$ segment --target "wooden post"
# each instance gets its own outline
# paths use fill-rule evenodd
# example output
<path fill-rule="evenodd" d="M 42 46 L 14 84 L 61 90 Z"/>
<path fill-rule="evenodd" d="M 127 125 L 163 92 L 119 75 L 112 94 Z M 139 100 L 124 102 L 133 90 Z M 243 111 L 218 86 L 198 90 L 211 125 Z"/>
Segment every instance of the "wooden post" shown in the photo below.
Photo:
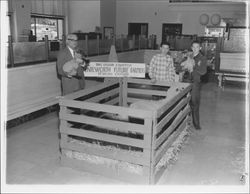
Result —
<path fill-rule="evenodd" d="M 9 51 L 9 54 L 10 64 L 13 69 L 14 66 L 14 56 L 13 47 L 12 40 L 12 36 L 10 36 L 12 35 L 8 36 Z"/>
<path fill-rule="evenodd" d="M 62 47 L 65 48 L 66 46 L 66 36 L 64 35 L 62 35 Z"/>
<path fill-rule="evenodd" d="M 46 61 L 49 61 L 49 48 L 48 35 L 45 35 L 45 51 Z"/>
<path fill-rule="evenodd" d="M 60 137 L 59 146 L 59 150 L 61 154 L 60 155 L 60 160 L 62 155 L 62 150 L 61 146 L 62 144 L 66 144 L 67 142 L 68 136 L 67 134 L 63 134 L 62 132 L 64 128 L 64 130 L 69 126 L 67 121 L 65 120 L 61 120 L 63 119 L 59 118 L 59 123 L 60 121 L 59 127 Z M 68 108 L 64 106 L 61 105 L 60 107 L 60 111 L 59 116 L 60 118 L 60 114 L 63 114 L 68 113 Z"/>
<path fill-rule="evenodd" d="M 113 44 L 116 48 L 116 39 L 114 35 L 113 34 L 112 41 L 112 46 Z"/>
<path fill-rule="evenodd" d="M 122 106 L 123 104 L 123 91 L 124 93 L 123 88 L 123 78 L 119 78 L 118 81 L 119 79 L 119 106 Z"/>
<path fill-rule="evenodd" d="M 222 45 L 224 41 L 223 42 L 223 38 L 218 37 L 217 40 L 216 46 L 215 61 L 215 72 L 219 72 L 220 68 L 220 52 L 221 52 L 223 48 Z"/>
<path fill-rule="evenodd" d="M 144 39 L 146 40 L 145 47 L 144 49 L 148 49 L 149 41 L 149 39 L 148 38 Z"/>
<path fill-rule="evenodd" d="M 124 48 L 123 42 L 124 44 L 124 37 L 125 36 L 121 35 L 121 49 L 122 53 L 124 50 L 123 46 Z"/>
<path fill-rule="evenodd" d="M 150 146 L 150 153 L 149 151 L 150 156 L 150 160 L 148 161 L 149 163 L 149 175 L 148 179 L 149 177 L 148 183 L 150 184 L 154 184 L 154 160 L 153 162 L 154 154 L 154 148 L 153 144 L 154 134 L 154 129 L 153 122 L 152 118 L 145 118 L 144 122 L 145 128 L 145 130 L 149 130 L 150 132 L 150 133 L 146 135 L 144 133 L 144 138 L 145 142 L 147 142 Z"/>
<path fill-rule="evenodd" d="M 85 53 L 88 57 L 89 54 L 88 49 L 88 35 L 86 33 L 85 38 Z"/>
<path fill-rule="evenodd" d="M 127 99 L 128 93 L 128 87 L 127 78 L 125 77 L 120 79 L 122 79 L 122 89 L 123 87 L 122 92 L 122 105 L 125 107 L 129 106 L 128 105 Z"/>
<path fill-rule="evenodd" d="M 141 46 L 141 35 L 139 35 L 138 38 L 138 50 L 140 50 Z"/>
<path fill-rule="evenodd" d="M 134 39 L 132 39 L 133 41 L 133 49 L 135 49 L 135 36 L 134 34 L 132 38 Z"/>
<path fill-rule="evenodd" d="M 97 37 L 97 55 L 101 54 L 100 53 L 100 48 L 99 50 L 100 46 L 100 38 L 98 34 Z"/>
<path fill-rule="evenodd" d="M 159 49 L 157 48 L 156 47 L 156 35 L 153 35 L 153 49 Z"/>

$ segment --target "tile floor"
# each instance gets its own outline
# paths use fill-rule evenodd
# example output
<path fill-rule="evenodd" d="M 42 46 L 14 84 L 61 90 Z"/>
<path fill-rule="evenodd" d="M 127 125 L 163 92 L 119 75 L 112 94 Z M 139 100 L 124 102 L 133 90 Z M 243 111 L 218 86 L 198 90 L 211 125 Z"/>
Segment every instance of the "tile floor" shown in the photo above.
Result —
<path fill-rule="evenodd" d="M 175 164 L 165 171 L 163 175 L 157 184 L 160 185 L 242 185 L 241 176 L 245 171 L 244 167 L 245 143 L 245 91 L 236 87 L 227 87 L 223 90 L 217 87 L 215 83 L 206 83 L 202 89 L 202 98 L 200 111 L 202 131 L 193 131 L 188 141 L 179 154 L 178 160 Z M 6 181 L 8 185 L 15 184 L 116 184 L 121 185 L 127 184 L 116 180 L 109 179 L 101 176 L 64 167 L 59 164 L 58 119 L 57 113 L 51 113 L 42 117 L 7 130 L 7 154 Z"/>

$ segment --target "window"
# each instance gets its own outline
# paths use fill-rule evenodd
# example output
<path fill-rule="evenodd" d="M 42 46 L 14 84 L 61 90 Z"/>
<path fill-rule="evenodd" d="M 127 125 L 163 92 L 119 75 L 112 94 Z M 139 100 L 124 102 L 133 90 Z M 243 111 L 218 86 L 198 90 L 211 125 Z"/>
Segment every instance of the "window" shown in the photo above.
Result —
<path fill-rule="evenodd" d="M 218 37 L 223 37 L 225 29 L 225 27 L 205 27 L 205 36 Z"/>
<path fill-rule="evenodd" d="M 61 18 L 50 16 L 33 16 L 35 15 L 31 16 L 31 36 L 34 36 L 36 41 L 43 41 L 45 37 L 45 35 L 48 35 L 48 39 L 51 40 L 62 40 L 63 30 L 64 29 L 63 26 L 64 22 L 63 18 Z"/>
<path fill-rule="evenodd" d="M 174 37 L 178 35 L 181 35 L 182 33 L 182 24 L 172 23 L 163 23 L 162 26 L 162 41 L 169 41 L 170 43 L 169 37 L 172 37 L 170 36 Z"/>
<path fill-rule="evenodd" d="M 205 29 L 205 36 L 212 37 L 223 37 L 226 31 L 227 27 L 226 27 L 227 25 L 224 19 L 225 18 L 222 18 L 219 25 L 217 26 L 206 26 Z"/>
<path fill-rule="evenodd" d="M 112 27 L 104 27 L 104 39 L 112 39 L 112 38 L 114 34 L 114 28 Z"/>

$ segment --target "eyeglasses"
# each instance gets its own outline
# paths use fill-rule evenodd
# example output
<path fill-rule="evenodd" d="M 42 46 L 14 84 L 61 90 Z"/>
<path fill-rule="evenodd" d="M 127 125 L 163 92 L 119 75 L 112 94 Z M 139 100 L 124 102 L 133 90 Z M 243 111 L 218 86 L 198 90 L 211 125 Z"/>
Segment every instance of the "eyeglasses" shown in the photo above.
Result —
<path fill-rule="evenodd" d="M 68 39 L 67 40 L 73 41 L 77 41 L 79 40 L 72 39 Z"/>

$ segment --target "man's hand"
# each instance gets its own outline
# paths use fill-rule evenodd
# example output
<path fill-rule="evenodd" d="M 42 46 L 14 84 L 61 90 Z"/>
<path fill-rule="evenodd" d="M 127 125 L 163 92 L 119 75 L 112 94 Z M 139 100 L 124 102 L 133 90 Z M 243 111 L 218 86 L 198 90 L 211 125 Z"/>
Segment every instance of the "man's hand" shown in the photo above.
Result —
<path fill-rule="evenodd" d="M 79 64 L 84 63 L 84 62 L 81 58 L 77 58 L 76 57 L 75 62 Z"/>
<path fill-rule="evenodd" d="M 72 69 L 72 71 L 68 72 L 67 76 L 70 78 L 77 75 L 77 70 L 76 69 Z"/>
<path fill-rule="evenodd" d="M 80 66 L 85 67 L 86 65 L 86 64 L 83 60 L 81 64 L 80 62 Z"/>

